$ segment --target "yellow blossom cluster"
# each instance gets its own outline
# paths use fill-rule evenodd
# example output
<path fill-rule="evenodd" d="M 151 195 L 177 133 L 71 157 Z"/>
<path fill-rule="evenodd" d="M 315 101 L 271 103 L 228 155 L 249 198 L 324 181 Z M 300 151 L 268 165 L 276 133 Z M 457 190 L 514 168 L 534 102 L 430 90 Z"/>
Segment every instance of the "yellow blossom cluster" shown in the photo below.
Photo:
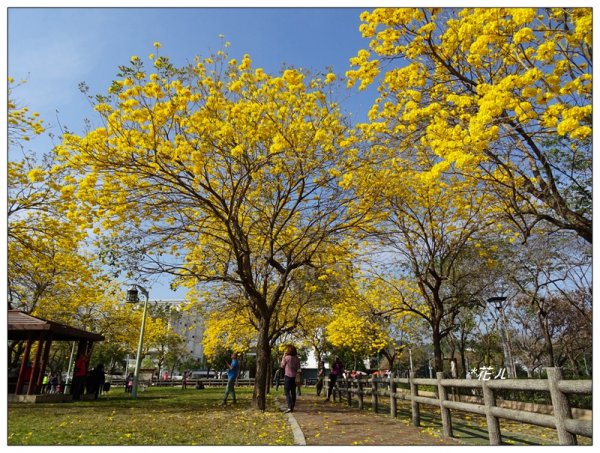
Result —
<path fill-rule="evenodd" d="M 43 122 L 37 112 L 30 113 L 29 108 L 25 107 L 19 108 L 12 96 L 13 90 L 20 84 L 16 84 L 13 78 L 9 76 L 8 81 L 7 131 L 9 143 L 13 145 L 22 141 L 29 141 L 32 135 L 41 135 L 44 131 Z"/>
<path fill-rule="evenodd" d="M 469 177 L 474 190 L 483 182 L 498 195 L 494 204 L 498 210 L 512 209 L 503 198 L 510 197 L 509 188 L 516 192 L 520 201 L 553 210 L 559 222 L 576 216 L 569 213 L 568 200 L 559 193 L 564 183 L 560 172 L 548 167 L 553 151 L 546 148 L 559 143 L 566 156 L 573 153 L 573 159 L 564 158 L 562 164 L 569 165 L 584 156 L 587 162 L 591 160 L 592 114 L 591 8 L 467 8 L 463 9 L 407 8 L 379 8 L 361 15 L 363 36 L 370 39 L 369 49 L 360 49 L 350 61 L 352 69 L 346 73 L 349 87 L 359 84 L 360 91 L 379 79 L 379 94 L 368 114 L 369 122 L 357 126 L 358 138 L 370 144 L 362 156 L 370 162 L 377 162 L 375 173 L 345 180 L 371 199 L 375 199 L 388 187 L 400 197 L 410 188 L 430 194 L 436 181 L 453 191 L 455 182 L 448 179 L 448 174 L 461 174 L 456 181 L 463 183 Z M 546 187 L 558 187 L 552 195 L 547 192 Z"/>
<path fill-rule="evenodd" d="M 394 344 L 393 330 L 398 327 L 409 314 L 402 310 L 402 302 L 394 292 L 380 281 L 373 282 L 355 275 L 352 281 L 346 282 L 339 295 L 338 301 L 334 304 L 332 317 L 326 328 L 327 339 L 335 346 L 349 349 L 358 354 L 374 354 Z"/>
<path fill-rule="evenodd" d="M 591 9 L 557 9 L 546 12 L 528 8 L 501 8 L 463 9 L 449 18 L 446 10 L 408 8 L 380 8 L 361 16 L 363 36 L 371 38 L 369 50 L 361 50 L 350 61 L 355 68 L 346 73 L 350 87 L 360 81 L 360 89 L 365 89 L 379 74 L 382 61 L 402 57 L 408 60 L 408 64 L 387 70 L 380 90 L 381 95 L 369 115 L 374 133 L 381 128 L 381 121 L 391 130 L 409 137 L 423 124 L 430 124 L 418 134 L 423 142 L 429 144 L 438 156 L 453 161 L 459 157 L 458 150 L 480 155 L 494 143 L 514 131 L 515 125 L 532 132 L 555 133 L 578 141 L 591 138 L 591 67 L 588 63 L 589 51 L 586 47 L 591 41 Z"/>
<path fill-rule="evenodd" d="M 248 317 L 245 313 L 231 306 L 221 310 L 210 312 L 204 322 L 205 328 L 203 338 L 203 343 L 204 353 L 208 359 L 213 358 L 224 352 L 229 350 L 241 353 L 248 351 L 253 342 L 256 335 L 256 330 L 249 321 Z M 230 328 L 235 325 L 235 329 Z"/>

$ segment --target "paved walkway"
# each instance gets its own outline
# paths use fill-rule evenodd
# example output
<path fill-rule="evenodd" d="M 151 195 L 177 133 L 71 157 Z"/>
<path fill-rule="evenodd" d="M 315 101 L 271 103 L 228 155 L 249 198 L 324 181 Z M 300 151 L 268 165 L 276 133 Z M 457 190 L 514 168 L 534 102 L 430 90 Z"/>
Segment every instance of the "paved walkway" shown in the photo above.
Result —
<path fill-rule="evenodd" d="M 408 446 L 461 445 L 458 441 L 451 439 L 442 439 L 435 433 L 429 430 L 412 426 L 409 421 L 383 414 L 375 414 L 370 410 L 360 410 L 350 407 L 346 404 L 334 402 L 325 402 L 323 397 L 318 397 L 312 394 L 304 394 L 298 398 L 294 412 L 287 415 L 293 430 L 296 444 L 314 446 L 349 446 L 353 445 L 372 446 L 395 446 L 404 445 Z M 283 411 L 286 407 L 284 395 L 279 395 L 278 401 Z"/>

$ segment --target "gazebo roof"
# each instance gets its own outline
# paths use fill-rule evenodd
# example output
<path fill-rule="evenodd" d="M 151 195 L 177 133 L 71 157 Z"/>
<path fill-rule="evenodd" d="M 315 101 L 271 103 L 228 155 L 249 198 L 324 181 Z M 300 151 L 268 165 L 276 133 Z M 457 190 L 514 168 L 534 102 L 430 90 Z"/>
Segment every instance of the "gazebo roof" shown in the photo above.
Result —
<path fill-rule="evenodd" d="M 27 340 L 32 333 L 44 337 L 50 337 L 54 340 L 61 341 L 89 340 L 94 341 L 104 341 L 104 336 L 96 333 L 90 332 L 63 324 L 35 317 L 17 310 L 8 310 L 8 340 Z"/>

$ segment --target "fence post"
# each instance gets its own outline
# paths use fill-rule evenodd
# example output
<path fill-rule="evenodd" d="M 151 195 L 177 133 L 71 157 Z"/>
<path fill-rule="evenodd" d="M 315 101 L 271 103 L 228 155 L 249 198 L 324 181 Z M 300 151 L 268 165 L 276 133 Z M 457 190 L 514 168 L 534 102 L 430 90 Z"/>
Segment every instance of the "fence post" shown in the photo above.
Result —
<path fill-rule="evenodd" d="M 372 406 L 374 413 L 377 413 L 378 407 L 378 377 L 374 376 L 372 379 Z"/>
<path fill-rule="evenodd" d="M 358 400 L 358 406 L 359 410 L 362 410 L 363 408 L 363 383 L 361 378 L 359 377 L 358 381 L 357 382 L 358 390 L 357 388 Z"/>
<path fill-rule="evenodd" d="M 577 445 L 577 440 L 575 435 L 567 431 L 565 423 L 565 420 L 571 418 L 571 410 L 566 395 L 560 391 L 558 385 L 562 378 L 562 369 L 558 367 L 547 367 L 548 382 L 552 403 L 557 433 L 560 445 Z"/>
<path fill-rule="evenodd" d="M 419 403 L 415 400 L 418 395 L 418 389 L 417 385 L 413 382 L 415 377 L 414 371 L 410 371 L 409 376 L 409 380 L 411 399 L 411 406 L 412 422 L 414 427 L 420 427 L 420 414 Z"/>
<path fill-rule="evenodd" d="M 390 404 L 390 414 L 392 417 L 396 417 L 397 413 L 396 387 L 396 381 L 395 383 L 394 378 L 393 374 L 392 374 L 389 379 Z"/>
<path fill-rule="evenodd" d="M 453 437 L 450 410 L 444 406 L 444 402 L 448 400 L 448 394 L 446 388 L 442 385 L 441 381 L 443 378 L 443 372 L 437 372 L 436 375 L 438 390 L 439 400 L 443 429 L 443 433 L 444 437 Z"/>
<path fill-rule="evenodd" d="M 345 382 L 346 389 L 347 395 L 347 400 L 348 406 L 352 406 L 352 394 L 351 389 L 352 391 L 353 384 L 351 379 L 346 379 Z"/>
<path fill-rule="evenodd" d="M 488 429 L 489 442 L 491 446 L 501 445 L 501 435 L 499 422 L 498 418 L 492 415 L 492 408 L 496 406 L 496 400 L 494 391 L 488 385 L 486 380 L 480 380 L 482 387 L 483 396 L 485 408 L 486 418 Z"/>

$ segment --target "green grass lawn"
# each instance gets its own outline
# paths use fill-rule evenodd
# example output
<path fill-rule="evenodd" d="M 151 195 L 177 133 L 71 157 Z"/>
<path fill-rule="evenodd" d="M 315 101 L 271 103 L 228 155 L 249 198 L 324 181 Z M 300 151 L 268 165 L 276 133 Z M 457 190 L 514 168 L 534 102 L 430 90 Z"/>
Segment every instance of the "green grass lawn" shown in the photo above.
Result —
<path fill-rule="evenodd" d="M 224 388 L 207 388 L 203 390 L 172 388 L 151 388 L 139 393 L 136 401 L 120 389 L 115 389 L 98 400 L 51 404 L 9 404 L 7 412 L 8 418 L 8 446 L 39 445 L 97 445 L 102 446 L 151 445 L 293 445 L 293 434 L 285 417 L 276 406 L 273 398 L 268 396 L 266 412 L 251 409 L 252 388 L 237 388 L 238 404 L 219 405 L 224 393 Z"/>
<path fill-rule="evenodd" d="M 293 435 L 286 418 L 276 405 L 274 399 L 275 392 L 267 397 L 267 411 L 261 412 L 251 408 L 252 387 L 237 387 L 238 403 L 219 406 L 225 388 L 208 388 L 201 390 L 164 387 L 150 387 L 134 400 L 119 387 L 97 400 L 51 404 L 8 404 L 8 446 L 46 445 L 51 446 L 67 445 L 90 446 L 166 445 L 173 446 L 196 445 L 293 445 Z M 514 445 L 559 445 L 555 430 L 501 420 L 501 430 L 504 443 Z M 489 445 L 485 417 L 452 410 L 452 419 L 455 437 L 467 445 Z M 442 437 L 439 410 L 423 404 L 421 410 L 421 426 L 431 437 Z M 411 419 L 409 403 L 401 400 L 398 404 L 398 418 L 410 425 Z M 578 436 L 579 445 L 590 445 L 592 440 Z M 313 393 L 315 388 L 306 388 L 303 392 Z M 383 403 L 380 412 L 388 410 Z M 372 410 L 367 403 L 366 410 Z"/>

